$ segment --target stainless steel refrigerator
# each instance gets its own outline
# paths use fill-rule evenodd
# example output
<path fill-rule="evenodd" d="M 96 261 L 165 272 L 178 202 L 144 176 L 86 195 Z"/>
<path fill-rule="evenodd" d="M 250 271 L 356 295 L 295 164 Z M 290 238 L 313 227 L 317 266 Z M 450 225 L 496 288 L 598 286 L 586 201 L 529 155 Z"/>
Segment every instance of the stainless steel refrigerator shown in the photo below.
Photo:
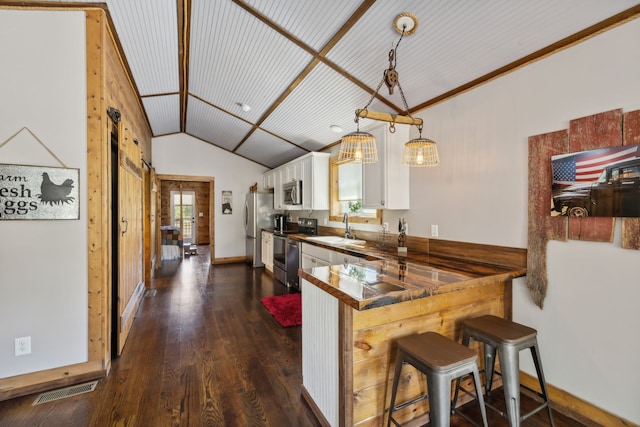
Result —
<path fill-rule="evenodd" d="M 273 204 L 273 193 L 264 193 L 254 192 L 247 194 L 245 202 L 244 212 L 244 216 L 246 236 L 246 248 L 247 262 L 254 267 L 263 267 L 261 249 L 261 230 L 264 228 L 273 228 L 273 217 L 274 213 Z"/>

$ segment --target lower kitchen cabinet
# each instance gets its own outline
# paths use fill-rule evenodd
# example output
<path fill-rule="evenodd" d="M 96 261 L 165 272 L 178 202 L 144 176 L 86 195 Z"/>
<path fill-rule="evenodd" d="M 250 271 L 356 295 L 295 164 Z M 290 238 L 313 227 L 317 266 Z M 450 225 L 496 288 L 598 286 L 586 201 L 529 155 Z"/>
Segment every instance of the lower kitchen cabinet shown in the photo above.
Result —
<path fill-rule="evenodd" d="M 349 263 L 353 264 L 361 262 L 363 259 L 356 256 L 345 254 L 341 252 L 335 251 L 308 243 L 303 243 L 301 252 L 302 254 L 302 261 L 301 268 L 308 268 Z"/>
<path fill-rule="evenodd" d="M 273 271 L 273 233 L 266 231 L 262 231 L 262 236 L 261 234 L 262 240 L 261 246 L 262 252 L 262 261 L 268 271 Z"/>

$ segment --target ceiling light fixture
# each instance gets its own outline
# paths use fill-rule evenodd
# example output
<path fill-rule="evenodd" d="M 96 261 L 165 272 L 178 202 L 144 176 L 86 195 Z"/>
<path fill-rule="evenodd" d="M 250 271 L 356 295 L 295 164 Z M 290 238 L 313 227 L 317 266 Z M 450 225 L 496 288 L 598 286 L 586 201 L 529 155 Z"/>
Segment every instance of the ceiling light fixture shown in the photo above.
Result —
<path fill-rule="evenodd" d="M 389 51 L 389 68 L 384 71 L 382 79 L 366 105 L 363 109 L 357 109 L 355 113 L 355 120 L 357 127 L 357 131 L 346 135 L 342 138 L 340 148 L 338 162 L 374 163 L 378 161 L 377 151 L 375 143 L 375 137 L 369 133 L 359 131 L 359 118 L 365 118 L 389 122 L 389 132 L 394 134 L 397 123 L 417 126 L 420 133 L 420 137 L 407 142 L 404 149 L 402 163 L 411 166 L 434 166 L 439 163 L 436 142 L 422 137 L 423 120 L 419 118 L 415 118 L 410 114 L 404 93 L 400 84 L 398 72 L 396 71 L 397 53 L 398 46 L 405 35 L 411 35 L 415 33 L 418 23 L 417 17 L 410 13 L 401 13 L 394 19 L 394 27 L 401 35 L 394 48 Z M 395 85 L 399 90 L 406 115 L 401 115 L 369 111 L 368 107 L 376 96 L 383 83 L 388 87 L 389 95 L 393 95 Z"/>
<path fill-rule="evenodd" d="M 336 133 L 339 133 L 343 132 L 343 128 L 338 125 L 331 125 L 330 128 L 330 130 Z"/>
<path fill-rule="evenodd" d="M 251 107 L 245 103 L 237 102 L 236 105 L 237 105 L 243 110 L 241 111 L 247 112 L 251 110 Z"/>

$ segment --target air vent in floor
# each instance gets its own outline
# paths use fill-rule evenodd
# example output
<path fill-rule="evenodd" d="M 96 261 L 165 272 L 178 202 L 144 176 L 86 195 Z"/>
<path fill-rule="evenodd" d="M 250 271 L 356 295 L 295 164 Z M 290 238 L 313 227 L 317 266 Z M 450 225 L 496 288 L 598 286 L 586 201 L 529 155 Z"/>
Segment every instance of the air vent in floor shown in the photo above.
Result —
<path fill-rule="evenodd" d="M 72 386 L 48 392 L 42 394 L 33 402 L 32 406 L 57 400 L 89 392 L 94 391 L 97 385 L 98 381 L 93 381 L 93 382 L 77 385 Z"/>

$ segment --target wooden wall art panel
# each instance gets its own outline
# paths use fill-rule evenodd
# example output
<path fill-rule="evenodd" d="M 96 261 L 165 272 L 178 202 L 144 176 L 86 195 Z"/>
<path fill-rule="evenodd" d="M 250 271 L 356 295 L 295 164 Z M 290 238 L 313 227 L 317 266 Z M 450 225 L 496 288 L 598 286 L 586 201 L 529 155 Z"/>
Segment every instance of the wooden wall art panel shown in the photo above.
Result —
<path fill-rule="evenodd" d="M 622 145 L 622 109 L 617 109 L 577 119 L 571 120 L 569 130 L 569 152 L 577 152 L 618 146 Z M 601 217 L 569 217 L 569 239 L 602 242 L 613 242 L 615 218 Z"/>
<path fill-rule="evenodd" d="M 622 248 L 640 250 L 640 218 L 622 218 Z M 640 110 L 626 113 L 623 116 L 623 144 L 626 145 L 640 144 Z"/>
<path fill-rule="evenodd" d="M 567 229 L 568 218 L 563 216 L 551 216 L 550 212 L 552 181 L 552 175 L 550 165 L 551 156 L 566 153 L 568 149 L 569 138 L 567 130 L 529 137 L 528 210 L 527 286 L 534 302 L 542 309 L 547 287 L 547 240 L 568 240 Z"/>
<path fill-rule="evenodd" d="M 561 154 L 640 143 L 640 110 L 623 114 L 622 109 L 617 109 L 569 121 L 570 129 L 528 137 L 529 162 L 528 189 L 528 240 L 527 263 L 527 286 L 533 301 L 542 309 L 547 289 L 547 240 L 579 240 L 605 242 L 612 242 L 615 222 L 616 218 L 596 217 L 579 217 L 551 216 L 551 199 L 552 173 L 550 165 L 551 156 Z M 622 247 L 628 249 L 640 249 L 640 218 L 622 218 Z"/>

